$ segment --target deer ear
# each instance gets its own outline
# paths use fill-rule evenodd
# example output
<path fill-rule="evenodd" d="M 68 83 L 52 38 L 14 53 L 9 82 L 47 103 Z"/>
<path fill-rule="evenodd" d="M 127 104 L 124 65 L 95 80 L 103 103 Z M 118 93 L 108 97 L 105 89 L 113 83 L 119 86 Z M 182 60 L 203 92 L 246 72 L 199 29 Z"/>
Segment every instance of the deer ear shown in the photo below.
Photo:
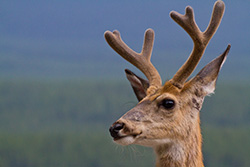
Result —
<path fill-rule="evenodd" d="M 225 50 L 223 54 L 222 54 L 218 57 L 205 66 L 191 81 L 191 85 L 192 85 L 199 89 L 197 90 L 202 90 L 202 95 L 205 96 L 210 94 L 214 92 L 216 84 L 216 81 L 218 77 L 219 72 L 226 59 L 226 58 L 231 46 L 229 44 L 226 50 Z"/>
<path fill-rule="evenodd" d="M 130 83 L 136 96 L 139 102 L 140 101 L 146 96 L 146 93 L 149 86 L 149 81 L 148 81 L 144 79 L 143 79 L 135 74 L 131 71 L 127 69 L 125 69 L 126 76 Z"/>

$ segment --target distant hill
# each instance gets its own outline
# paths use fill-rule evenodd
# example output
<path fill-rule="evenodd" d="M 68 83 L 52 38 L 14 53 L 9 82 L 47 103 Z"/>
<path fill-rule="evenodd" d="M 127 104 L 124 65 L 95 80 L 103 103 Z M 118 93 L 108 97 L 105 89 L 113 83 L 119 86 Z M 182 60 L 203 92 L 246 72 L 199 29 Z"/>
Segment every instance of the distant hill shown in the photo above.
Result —
<path fill-rule="evenodd" d="M 141 48 L 144 31 L 150 27 L 154 29 L 156 34 L 155 45 L 152 59 L 164 77 L 171 77 L 180 65 L 184 62 L 191 51 L 192 47 L 192 43 L 187 34 L 169 17 L 169 13 L 172 9 L 184 14 L 185 6 L 190 5 L 194 8 L 197 22 L 201 29 L 204 30 L 208 24 L 214 1 L 164 1 L 160 0 L 154 1 L 136 1 L 128 0 L 123 2 L 114 0 L 102 1 L 71 1 L 61 0 L 51 1 L 47 0 L 43 1 L 14 0 L 12 1 L 0 1 L 0 77 L 56 77 L 60 78 L 69 77 L 116 77 L 123 76 L 123 69 L 130 66 L 112 51 L 106 43 L 103 37 L 103 33 L 107 30 L 118 29 L 121 33 L 124 40 L 135 50 L 139 52 Z M 233 44 L 227 61 L 222 72 L 225 79 L 243 79 L 250 76 L 250 54 L 250 34 L 249 30 L 250 26 L 250 17 L 249 13 L 250 1 L 245 1 L 241 0 L 237 1 L 226 1 L 226 11 L 220 27 L 209 45 L 199 68 L 211 60 L 224 51 L 228 43 Z"/>

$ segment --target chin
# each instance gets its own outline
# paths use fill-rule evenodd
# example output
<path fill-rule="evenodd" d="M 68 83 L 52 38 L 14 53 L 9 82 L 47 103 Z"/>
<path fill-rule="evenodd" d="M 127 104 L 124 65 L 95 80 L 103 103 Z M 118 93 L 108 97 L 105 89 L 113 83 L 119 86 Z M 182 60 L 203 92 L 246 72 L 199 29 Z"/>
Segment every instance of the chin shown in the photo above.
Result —
<path fill-rule="evenodd" d="M 115 143 L 120 145 L 125 146 L 133 144 L 138 145 L 149 147 L 153 147 L 153 148 L 158 146 L 161 145 L 168 144 L 172 142 L 172 140 L 167 138 L 163 139 L 145 139 L 145 138 L 143 139 L 138 136 L 126 136 L 116 139 L 114 139 L 114 141 Z"/>
<path fill-rule="evenodd" d="M 134 136 L 125 136 L 123 137 L 118 139 L 114 139 L 114 142 L 120 145 L 127 146 L 128 145 L 135 144 L 136 139 L 135 138 Z"/>

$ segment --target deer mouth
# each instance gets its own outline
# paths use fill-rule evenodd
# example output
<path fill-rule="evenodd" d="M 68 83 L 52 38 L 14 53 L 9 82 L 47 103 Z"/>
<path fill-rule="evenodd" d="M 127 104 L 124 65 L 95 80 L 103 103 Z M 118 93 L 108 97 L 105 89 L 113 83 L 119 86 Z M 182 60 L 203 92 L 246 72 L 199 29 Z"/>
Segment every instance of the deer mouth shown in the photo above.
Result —
<path fill-rule="evenodd" d="M 142 132 L 137 133 L 125 134 L 122 129 L 120 132 L 114 135 L 115 134 L 112 134 L 110 135 L 114 138 L 113 139 L 115 142 L 119 140 L 126 140 L 126 138 L 132 139 L 136 140 L 139 136 L 140 134 L 141 136 Z"/>
<path fill-rule="evenodd" d="M 136 131 L 127 127 L 124 123 L 114 123 L 110 128 L 109 130 L 110 134 L 113 138 L 114 142 L 118 143 L 116 144 L 126 145 L 133 144 L 137 139 L 140 134 L 142 134 L 142 131 Z"/>
<path fill-rule="evenodd" d="M 139 134 L 135 134 L 133 135 L 129 135 L 119 136 L 113 137 L 114 142 L 115 141 L 128 137 L 136 138 Z"/>
<path fill-rule="evenodd" d="M 134 144 L 136 142 L 137 138 L 139 135 L 140 134 L 136 135 L 131 135 L 121 136 L 114 138 L 113 139 L 115 143 L 125 146 L 127 145 Z"/>

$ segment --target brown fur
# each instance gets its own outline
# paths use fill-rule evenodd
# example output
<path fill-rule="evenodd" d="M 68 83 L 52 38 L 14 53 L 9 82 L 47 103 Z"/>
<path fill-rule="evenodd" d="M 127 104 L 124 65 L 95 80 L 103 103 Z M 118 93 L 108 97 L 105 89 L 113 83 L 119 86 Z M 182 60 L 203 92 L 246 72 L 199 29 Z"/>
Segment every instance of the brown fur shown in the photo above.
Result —
<path fill-rule="evenodd" d="M 196 76 L 185 84 L 181 90 L 169 81 L 159 88 L 155 89 L 146 95 L 134 108 L 129 111 L 116 122 L 113 124 L 124 124 L 123 128 L 118 132 L 119 139 L 114 141 L 121 145 L 137 144 L 151 147 L 154 149 L 157 156 L 156 165 L 158 167 L 203 167 L 202 146 L 202 138 L 200 126 L 200 112 L 205 96 L 213 92 L 215 88 L 215 85 L 221 65 L 225 59 L 228 52 L 228 48 L 223 54 L 203 68 Z M 174 108 L 167 109 L 162 106 L 162 102 L 166 99 L 172 99 L 175 103 Z"/>
<path fill-rule="evenodd" d="M 193 40 L 194 44 L 194 49 L 186 62 L 178 71 L 171 80 L 167 81 L 164 85 L 161 85 L 161 78 L 153 65 L 151 64 L 150 59 L 153 44 L 154 34 L 152 29 L 146 30 L 145 37 L 142 53 L 139 54 L 131 50 L 122 40 L 118 31 L 111 32 L 107 31 L 105 34 L 105 38 L 112 48 L 124 58 L 133 64 L 143 72 L 147 77 L 149 82 L 139 77 L 129 70 L 125 70 L 128 79 L 139 101 L 137 105 L 125 114 L 111 126 L 110 131 L 116 143 L 123 145 L 135 144 L 152 147 L 156 154 L 156 167 L 204 167 L 202 152 L 202 138 L 200 124 L 200 111 L 205 97 L 214 91 L 218 75 L 231 46 L 229 45 L 225 52 L 207 65 L 192 79 L 187 82 L 186 81 L 198 63 L 205 50 L 206 46 L 218 27 L 224 12 L 224 3 L 220 0 L 215 3 L 211 21 L 206 31 L 201 33 L 194 20 L 193 11 L 191 7 L 186 7 L 186 14 L 182 15 L 176 12 L 171 12 L 171 17 L 186 30 Z"/>
<path fill-rule="evenodd" d="M 204 96 L 199 97 L 195 95 L 196 88 L 192 85 L 188 85 L 181 91 L 170 83 L 157 90 L 154 94 L 146 96 L 137 106 L 128 112 L 117 121 L 124 123 L 125 127 L 122 132 L 123 134 L 130 135 L 136 135 L 135 140 L 131 144 L 136 144 L 154 147 L 157 157 L 157 167 L 179 167 L 203 167 L 201 146 L 202 144 L 202 139 L 200 129 L 200 122 L 198 106 L 202 106 Z M 166 98 L 174 99 L 178 103 L 172 111 L 167 111 L 161 107 L 158 106 L 161 101 Z"/>

